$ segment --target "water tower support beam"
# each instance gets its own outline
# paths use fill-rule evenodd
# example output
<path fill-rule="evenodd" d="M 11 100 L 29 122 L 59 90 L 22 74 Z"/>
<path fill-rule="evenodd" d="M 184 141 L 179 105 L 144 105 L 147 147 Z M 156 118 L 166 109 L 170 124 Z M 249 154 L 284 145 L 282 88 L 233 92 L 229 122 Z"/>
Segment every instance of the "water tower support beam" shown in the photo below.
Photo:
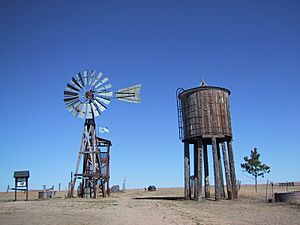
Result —
<path fill-rule="evenodd" d="M 203 151 L 204 167 L 204 186 L 205 194 L 205 198 L 209 198 L 210 197 L 210 193 L 209 176 L 209 172 L 208 161 L 207 146 L 205 143 L 203 146 Z"/>
<path fill-rule="evenodd" d="M 184 142 L 184 185 L 185 189 L 184 192 L 185 196 L 184 196 L 186 200 L 190 199 L 191 195 L 190 186 L 190 159 L 189 144 L 188 142 Z"/>
<path fill-rule="evenodd" d="M 230 175 L 228 164 L 228 158 L 226 152 L 225 142 L 222 142 L 221 144 L 222 148 L 223 162 L 224 162 L 225 174 L 226 181 L 227 193 L 228 199 L 232 200 L 232 185 Z"/>
<path fill-rule="evenodd" d="M 202 139 L 198 139 L 194 145 L 194 200 L 198 201 L 201 197 L 202 191 L 202 154 L 203 148 Z"/>
<path fill-rule="evenodd" d="M 223 176 L 222 163 L 220 150 L 220 146 L 218 142 L 217 144 L 217 149 L 218 161 L 220 176 L 220 185 L 221 197 L 224 198 L 225 198 L 224 182 Z"/>
<path fill-rule="evenodd" d="M 199 180 L 198 173 L 198 144 L 196 141 L 193 145 L 194 149 L 194 185 L 193 183 L 194 189 L 194 200 L 197 201 L 198 199 L 198 178 Z"/>
<path fill-rule="evenodd" d="M 235 172 L 234 159 L 232 145 L 232 138 L 231 140 L 227 142 L 228 154 L 230 170 L 230 174 L 232 186 L 232 189 L 233 199 L 237 199 L 238 197 L 238 191 L 236 181 L 236 176 Z"/>
<path fill-rule="evenodd" d="M 216 137 L 213 136 L 212 139 L 212 148 L 213 156 L 214 170 L 214 174 L 215 198 L 216 201 L 220 200 L 221 194 L 220 179 L 220 175 L 218 159 L 217 148 Z"/>
<path fill-rule="evenodd" d="M 202 161 L 203 147 L 203 142 L 201 138 L 199 139 L 198 140 L 198 169 L 197 174 L 198 178 L 197 187 L 198 201 L 201 197 L 202 193 L 202 179 L 203 181 L 202 173 L 203 175 L 202 168 L 202 163 L 203 165 Z"/>

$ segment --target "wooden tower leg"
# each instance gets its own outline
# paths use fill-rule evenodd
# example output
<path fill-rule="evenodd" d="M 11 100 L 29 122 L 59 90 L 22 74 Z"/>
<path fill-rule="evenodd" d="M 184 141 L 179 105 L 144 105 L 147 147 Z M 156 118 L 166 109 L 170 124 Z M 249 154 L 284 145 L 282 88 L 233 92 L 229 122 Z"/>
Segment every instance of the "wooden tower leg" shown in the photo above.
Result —
<path fill-rule="evenodd" d="M 207 146 L 205 143 L 203 146 L 203 150 L 204 166 L 204 184 L 205 194 L 205 198 L 209 198 L 210 196 L 210 192 L 209 175 L 208 158 Z"/>
<path fill-rule="evenodd" d="M 214 174 L 215 196 L 215 200 L 217 201 L 219 200 L 221 195 L 220 182 L 220 174 L 218 160 L 217 147 L 216 138 L 214 137 L 212 137 L 212 150 L 213 154 L 214 168 Z"/>
<path fill-rule="evenodd" d="M 184 191 L 185 195 L 185 199 L 190 199 L 190 159 L 189 148 L 189 144 L 188 142 L 184 142 L 184 183 L 185 189 Z"/>
<path fill-rule="evenodd" d="M 198 201 L 201 197 L 202 193 L 202 160 L 203 144 L 202 139 L 199 139 L 198 142 L 198 148 L 197 155 L 198 153 L 197 159 L 198 157 L 197 164 L 198 164 L 197 167 L 197 197 L 198 197 L 197 199 Z"/>
<path fill-rule="evenodd" d="M 228 143 L 227 141 L 228 154 L 230 170 L 230 174 L 232 186 L 232 190 L 233 198 L 234 199 L 238 198 L 238 191 L 236 181 L 235 168 L 234 163 L 234 159 L 232 147 L 232 141 L 231 139 Z"/>
<path fill-rule="evenodd" d="M 194 189 L 194 200 L 197 201 L 198 199 L 198 192 L 197 188 L 198 180 L 198 143 L 196 143 L 198 142 L 194 143 L 194 185 L 193 183 Z"/>
<path fill-rule="evenodd" d="M 225 198 L 224 182 L 223 173 L 222 166 L 221 155 L 220 150 L 220 146 L 218 142 L 217 145 L 217 149 L 218 161 L 220 176 L 220 185 L 221 197 L 224 198 Z"/>
<path fill-rule="evenodd" d="M 228 160 L 226 152 L 225 142 L 222 142 L 222 152 L 224 165 L 225 171 L 226 185 L 227 189 L 227 193 L 228 199 L 232 200 L 232 187 L 230 175 L 228 164 Z"/>
<path fill-rule="evenodd" d="M 198 201 L 201 197 L 202 191 L 202 147 L 202 139 L 199 139 L 194 145 L 194 200 Z"/>

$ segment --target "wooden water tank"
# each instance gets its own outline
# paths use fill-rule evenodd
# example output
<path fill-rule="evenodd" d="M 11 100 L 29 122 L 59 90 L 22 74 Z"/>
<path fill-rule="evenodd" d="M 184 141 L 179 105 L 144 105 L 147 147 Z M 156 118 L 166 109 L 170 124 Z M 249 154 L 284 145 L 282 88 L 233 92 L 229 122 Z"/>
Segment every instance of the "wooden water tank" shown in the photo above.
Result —
<path fill-rule="evenodd" d="M 230 112 L 229 99 L 230 91 L 224 88 L 211 86 L 202 86 L 195 88 L 186 90 L 182 92 L 178 96 L 181 102 L 181 107 L 183 124 L 183 128 L 184 140 L 191 140 L 199 138 L 205 139 L 214 136 L 223 137 L 226 139 L 231 139 L 232 135 Z"/>

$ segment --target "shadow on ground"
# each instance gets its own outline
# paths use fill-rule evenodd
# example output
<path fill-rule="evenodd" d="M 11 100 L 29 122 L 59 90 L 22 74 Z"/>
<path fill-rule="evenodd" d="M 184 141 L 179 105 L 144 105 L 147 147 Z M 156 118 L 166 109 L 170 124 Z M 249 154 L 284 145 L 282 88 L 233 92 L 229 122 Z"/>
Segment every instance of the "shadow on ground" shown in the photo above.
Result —
<path fill-rule="evenodd" d="M 178 197 L 162 196 L 150 196 L 146 197 L 137 197 L 133 199 L 140 200 L 167 200 L 176 201 L 180 201 L 184 200 L 184 197 Z"/>

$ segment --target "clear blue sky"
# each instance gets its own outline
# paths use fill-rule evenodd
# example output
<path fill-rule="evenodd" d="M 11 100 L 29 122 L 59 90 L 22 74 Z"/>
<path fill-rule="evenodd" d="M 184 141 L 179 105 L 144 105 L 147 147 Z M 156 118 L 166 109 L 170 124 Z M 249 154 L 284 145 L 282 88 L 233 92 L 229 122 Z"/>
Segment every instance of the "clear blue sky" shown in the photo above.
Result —
<path fill-rule="evenodd" d="M 0 5 L 0 75 L 1 79 L 0 144 L 0 190 L 5 190 L 8 184 L 13 184 L 13 171 L 29 169 L 31 173 L 30 188 L 42 188 L 43 184 L 58 186 L 59 181 L 66 188 L 70 174 L 75 168 L 84 123 L 82 119 L 74 118 L 65 108 L 63 101 L 63 91 L 66 84 L 75 73 L 88 69 L 94 69 L 108 74 L 114 90 L 138 83 L 142 83 L 142 104 L 132 104 L 114 101 L 97 121 L 97 126 L 108 126 L 111 132 L 102 137 L 112 140 L 111 165 L 111 184 L 121 184 L 126 175 L 128 188 L 143 187 L 153 183 L 159 187 L 183 186 L 183 146 L 178 137 L 175 91 L 179 86 L 186 89 L 198 86 L 203 76 L 207 84 L 225 87 L 231 90 L 231 112 L 234 137 L 234 149 L 237 177 L 243 183 L 253 183 L 241 170 L 240 164 L 253 147 L 257 147 L 263 161 L 271 166 L 271 173 L 260 182 L 271 180 L 275 182 L 299 181 L 300 161 L 299 153 L 300 127 L 299 115 L 300 49 L 300 2 L 283 0 L 265 1 L 132 1 L 29 1 L 1 0 Z"/>

